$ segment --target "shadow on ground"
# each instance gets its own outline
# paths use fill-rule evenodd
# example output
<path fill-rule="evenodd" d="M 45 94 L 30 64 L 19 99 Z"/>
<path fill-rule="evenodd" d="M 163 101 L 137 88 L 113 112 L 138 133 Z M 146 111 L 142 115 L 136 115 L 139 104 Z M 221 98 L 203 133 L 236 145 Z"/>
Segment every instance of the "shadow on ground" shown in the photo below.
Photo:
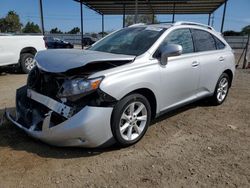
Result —
<path fill-rule="evenodd" d="M 105 148 L 91 149 L 82 148 L 58 147 L 48 145 L 40 141 L 34 139 L 30 137 L 23 131 L 16 127 L 11 122 L 5 121 L 1 127 L 0 125 L 0 147 L 8 147 L 14 150 L 21 151 L 25 151 L 36 154 L 41 157 L 48 158 L 56 158 L 61 159 L 74 158 L 89 157 L 102 154 L 102 153 L 121 149 L 116 145 Z M 152 126 L 159 122 L 188 110 L 200 106 L 210 106 L 208 102 L 204 101 L 199 101 L 194 103 L 167 113 L 159 117 L 152 121 L 151 126 Z M 4 113 L 4 109 L 0 109 L 0 118 Z M 15 108 L 8 108 L 13 113 L 15 110 Z"/>
<path fill-rule="evenodd" d="M 14 67 L 3 67 L 5 68 L 0 67 L 0 76 L 4 76 L 8 74 L 15 74 L 19 75 L 20 74 L 25 74 L 21 72 L 21 71 Z"/>

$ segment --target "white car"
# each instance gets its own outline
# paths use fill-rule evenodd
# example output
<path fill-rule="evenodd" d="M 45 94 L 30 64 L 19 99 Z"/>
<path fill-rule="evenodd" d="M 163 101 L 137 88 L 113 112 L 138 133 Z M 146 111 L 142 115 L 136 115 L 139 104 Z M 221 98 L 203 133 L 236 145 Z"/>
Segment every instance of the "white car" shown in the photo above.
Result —
<path fill-rule="evenodd" d="M 220 34 L 211 27 L 193 23 L 178 22 L 174 24 L 146 25 L 137 25 L 122 29 L 109 35 L 96 43 L 87 50 L 50 50 L 39 52 L 36 56 L 37 66 L 29 74 L 27 85 L 17 90 L 16 101 L 17 108 L 15 117 L 6 112 L 8 119 L 32 136 L 54 145 L 63 146 L 73 146 L 94 147 L 103 146 L 114 140 L 122 146 L 127 146 L 135 143 L 143 137 L 152 119 L 168 111 L 206 97 L 210 98 L 212 103 L 218 105 L 222 104 L 226 98 L 234 76 L 235 66 L 234 55 L 230 47 Z"/>
<path fill-rule="evenodd" d="M 44 39 L 43 41 L 43 36 L 28 36 L 6 35 L 0 35 L 0 69 L 4 66 L 13 66 L 19 69 L 25 73 L 27 73 L 35 66 L 34 57 L 37 52 L 41 50 L 45 50 L 46 49 Z"/>

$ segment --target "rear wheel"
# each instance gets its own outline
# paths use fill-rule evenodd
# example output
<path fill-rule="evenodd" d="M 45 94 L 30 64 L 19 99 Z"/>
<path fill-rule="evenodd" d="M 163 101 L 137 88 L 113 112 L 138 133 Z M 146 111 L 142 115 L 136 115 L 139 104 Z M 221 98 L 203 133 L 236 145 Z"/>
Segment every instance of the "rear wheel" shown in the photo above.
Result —
<path fill-rule="evenodd" d="M 111 126 L 112 132 L 115 138 L 119 145 L 125 147 L 134 144 L 140 140 L 144 135 L 146 132 L 150 122 L 151 116 L 151 110 L 150 105 L 147 99 L 143 96 L 139 94 L 132 94 L 128 96 L 127 96 L 118 102 L 114 109 L 112 117 Z"/>
<path fill-rule="evenodd" d="M 225 73 L 223 73 L 220 77 L 217 83 L 214 94 L 212 98 L 212 102 L 216 105 L 218 105 L 222 104 L 225 100 L 227 96 L 229 90 L 230 82 L 229 76 Z"/>
<path fill-rule="evenodd" d="M 30 53 L 23 53 L 20 58 L 21 68 L 24 73 L 29 73 L 35 66 L 36 65 L 34 59 L 34 55 Z"/>

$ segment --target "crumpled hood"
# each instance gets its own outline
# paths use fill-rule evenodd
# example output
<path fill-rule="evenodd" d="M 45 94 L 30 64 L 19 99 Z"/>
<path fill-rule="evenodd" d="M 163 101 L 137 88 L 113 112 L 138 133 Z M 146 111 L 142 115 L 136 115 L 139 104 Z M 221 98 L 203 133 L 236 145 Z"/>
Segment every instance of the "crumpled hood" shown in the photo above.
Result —
<path fill-rule="evenodd" d="M 60 73 L 68 71 L 68 70 L 84 66 L 91 63 L 106 61 L 127 61 L 125 60 L 131 61 L 136 57 L 134 56 L 108 53 L 95 51 L 87 50 L 65 49 L 50 49 L 52 50 L 48 50 L 40 51 L 36 54 L 35 59 L 37 62 L 37 66 L 41 69 L 47 72 Z"/>

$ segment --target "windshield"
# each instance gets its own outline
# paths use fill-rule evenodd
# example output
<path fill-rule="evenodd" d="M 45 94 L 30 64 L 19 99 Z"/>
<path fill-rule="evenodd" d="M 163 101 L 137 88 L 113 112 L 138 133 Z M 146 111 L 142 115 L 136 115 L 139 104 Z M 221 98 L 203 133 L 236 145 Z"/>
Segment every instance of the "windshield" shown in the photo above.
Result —
<path fill-rule="evenodd" d="M 143 27 L 132 27 L 123 29 L 112 34 L 101 41 L 97 43 L 93 46 L 88 49 L 91 50 L 105 52 L 119 54 L 132 55 L 136 55 L 136 56 L 140 55 L 148 50 L 164 31 L 166 29 L 147 26 Z"/>

